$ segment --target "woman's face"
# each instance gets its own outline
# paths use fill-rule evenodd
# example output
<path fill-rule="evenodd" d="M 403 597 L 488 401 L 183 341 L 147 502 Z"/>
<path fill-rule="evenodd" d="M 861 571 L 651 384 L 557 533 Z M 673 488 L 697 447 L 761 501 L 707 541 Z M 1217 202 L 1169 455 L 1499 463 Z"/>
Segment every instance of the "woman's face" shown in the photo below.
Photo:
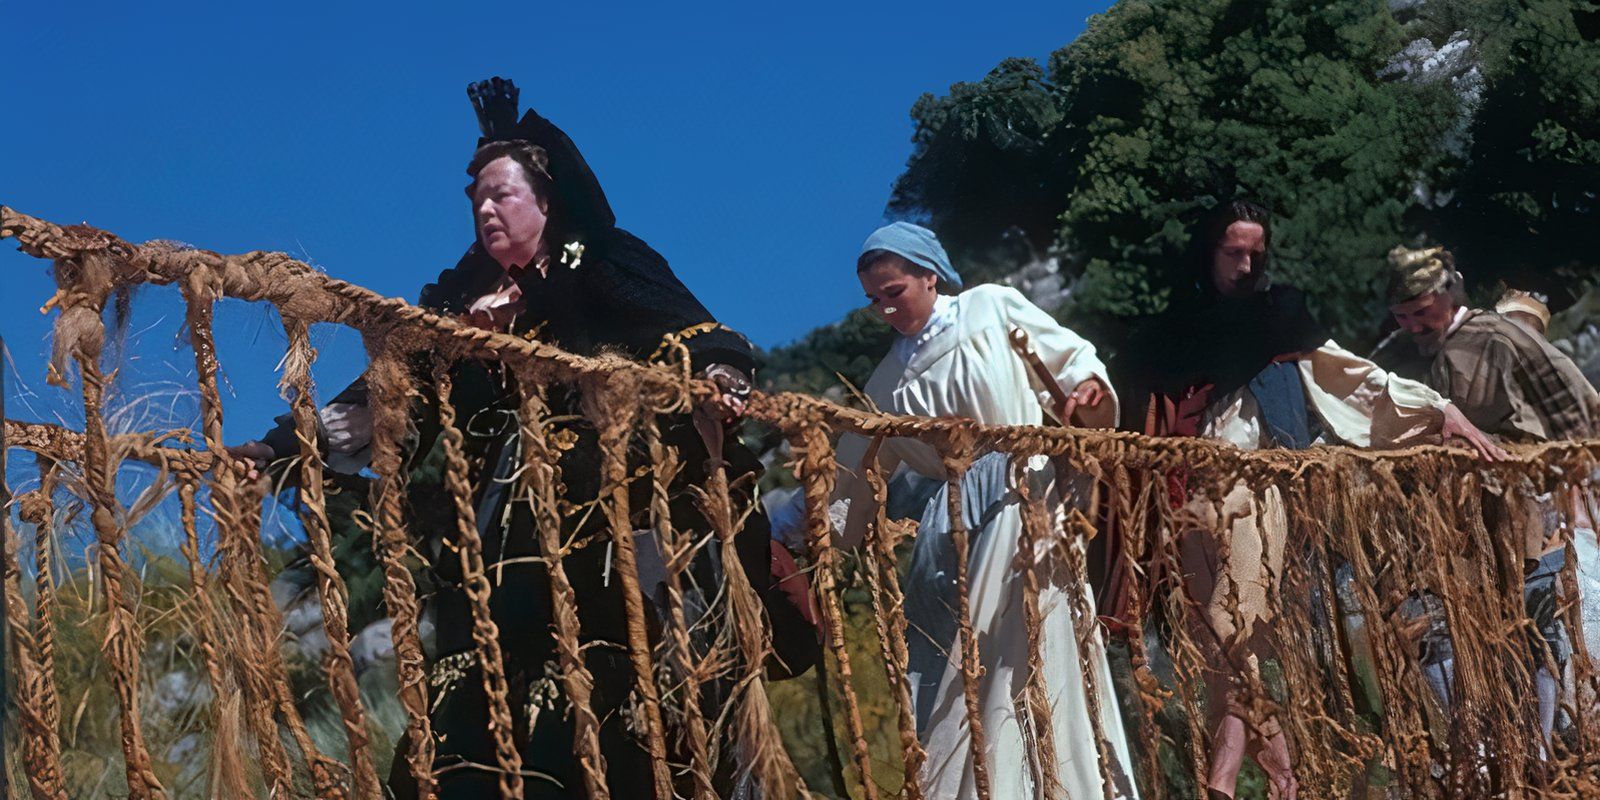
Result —
<path fill-rule="evenodd" d="M 473 187 L 472 199 L 478 236 L 491 257 L 508 271 L 532 264 L 539 251 L 547 219 L 547 203 L 534 192 L 521 165 L 508 155 L 492 161 L 479 172 Z"/>
<path fill-rule="evenodd" d="M 1257 276 L 1263 267 L 1265 255 L 1265 230 L 1260 223 L 1241 220 L 1233 223 L 1227 228 L 1213 252 L 1212 279 L 1217 292 L 1227 298 L 1239 298 L 1249 296 L 1255 289 Z"/>
<path fill-rule="evenodd" d="M 858 278 L 873 310 L 902 336 L 913 336 L 922 331 L 931 316 L 936 296 L 937 276 L 930 271 L 918 268 L 897 257 L 881 258 L 867 269 L 858 273 Z"/>

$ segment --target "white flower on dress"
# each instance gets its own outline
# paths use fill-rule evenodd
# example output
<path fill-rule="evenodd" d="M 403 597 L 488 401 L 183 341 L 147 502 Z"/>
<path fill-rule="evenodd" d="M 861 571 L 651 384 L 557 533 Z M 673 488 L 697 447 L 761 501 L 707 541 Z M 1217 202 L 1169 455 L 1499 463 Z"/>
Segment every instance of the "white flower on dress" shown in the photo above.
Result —
<path fill-rule="evenodd" d="M 572 269 L 576 269 L 580 264 L 585 248 L 584 244 L 579 241 L 573 241 L 564 246 L 561 258 L 561 263 L 566 264 Z"/>

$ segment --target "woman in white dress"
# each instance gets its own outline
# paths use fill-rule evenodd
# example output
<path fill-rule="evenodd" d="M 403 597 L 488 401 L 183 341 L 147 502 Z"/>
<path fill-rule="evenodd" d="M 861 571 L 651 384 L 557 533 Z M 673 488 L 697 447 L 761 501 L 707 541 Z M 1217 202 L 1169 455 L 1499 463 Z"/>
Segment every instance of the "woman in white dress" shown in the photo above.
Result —
<path fill-rule="evenodd" d="M 962 417 L 997 425 L 1039 425 L 1049 395 L 1007 340 L 1014 328 L 1022 330 L 1059 385 L 1071 393 L 1067 412 L 1073 424 L 1110 428 L 1116 424 L 1117 402 L 1095 348 L 1009 287 L 982 285 L 952 296 L 937 289 L 960 289 L 961 282 L 932 231 L 904 222 L 885 226 L 867 239 L 857 272 L 871 305 L 901 335 L 864 389 L 882 411 L 928 417 Z M 984 756 L 993 798 L 1104 797 L 1099 755 L 1081 663 L 1092 664 L 1114 795 L 1132 799 L 1131 762 L 1099 631 L 1083 639 L 1095 651 L 1081 662 L 1075 629 L 1096 624 L 1091 597 L 1079 599 L 1090 615 L 1081 619 L 1063 582 L 1044 578 L 1040 593 L 1043 685 L 1047 687 L 1059 788 L 1039 787 L 1034 738 L 1019 710 L 1029 671 L 1022 584 L 1014 566 L 1022 527 L 1020 499 L 1007 480 L 1012 468 L 1005 453 L 979 458 L 962 481 L 969 540 L 969 614 L 983 670 L 978 693 L 987 746 Z M 906 588 L 911 680 L 917 708 L 918 732 L 928 754 L 922 777 L 927 797 L 972 798 L 978 794 L 960 663 L 954 550 L 950 543 L 945 489 L 930 501 L 918 532 Z M 868 442 L 851 434 L 839 444 L 840 479 L 835 497 L 851 501 L 841 544 L 859 545 L 876 508 L 865 477 Z M 936 480 L 946 478 L 939 453 L 920 442 L 892 438 L 879 447 L 876 466 L 887 475 L 902 467 Z M 1052 483 L 1047 465 L 1029 465 L 1027 480 L 1042 493 Z"/>

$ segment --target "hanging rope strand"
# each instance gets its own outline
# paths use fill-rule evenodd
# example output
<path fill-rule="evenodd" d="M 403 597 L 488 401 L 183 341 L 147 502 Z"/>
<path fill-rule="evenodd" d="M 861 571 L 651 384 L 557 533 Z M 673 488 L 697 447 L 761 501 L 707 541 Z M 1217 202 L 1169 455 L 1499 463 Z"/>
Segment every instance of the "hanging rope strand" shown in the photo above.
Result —
<path fill-rule="evenodd" d="M 114 485 L 115 466 L 111 461 L 103 408 L 107 382 L 98 365 L 104 341 L 104 326 L 100 315 L 112 284 L 110 256 L 100 252 L 57 263 L 56 277 L 67 297 L 57 322 L 56 343 L 75 359 L 80 371 L 85 419 L 83 462 L 84 485 L 91 507 L 91 522 L 96 535 L 98 559 L 106 600 L 107 633 L 102 650 L 111 669 L 112 686 L 119 704 L 121 737 L 129 796 L 134 800 L 164 797 L 164 790 L 154 773 L 141 726 L 139 694 L 142 637 L 125 580 L 125 567 L 118 549 L 125 532 L 117 508 Z M 53 377 L 59 382 L 65 382 L 61 369 Z"/>
<path fill-rule="evenodd" d="M 599 743 L 599 723 L 592 706 L 594 679 L 585 663 L 579 642 L 580 630 L 575 592 L 565 570 L 557 489 L 560 479 L 557 457 L 545 430 L 550 411 L 543 398 L 545 383 L 532 373 L 518 375 L 521 390 L 520 435 L 522 446 L 522 474 L 518 493 L 531 507 L 541 552 L 549 574 L 558 664 L 574 720 L 573 749 L 590 800 L 607 800 L 610 796 L 606 778 L 606 762 Z"/>
<path fill-rule="evenodd" d="M 878 790 L 872 774 L 872 759 L 866 740 L 859 702 L 852 678 L 851 660 L 845 637 L 845 619 L 839 598 L 839 552 L 833 542 L 833 533 L 828 511 L 836 471 L 833 450 L 824 427 L 812 424 L 790 442 L 796 457 L 796 473 L 802 484 L 806 503 L 808 552 L 815 569 L 813 573 L 813 594 L 825 625 L 828 644 L 839 670 L 839 682 L 846 713 L 846 727 L 852 743 L 852 752 L 864 796 L 869 800 L 876 800 Z M 817 668 L 826 669 L 826 659 Z"/>
<path fill-rule="evenodd" d="M 316 358 L 306 323 L 291 319 L 283 320 L 288 342 L 283 381 L 291 397 L 291 408 L 299 450 L 301 500 L 305 511 L 302 518 L 310 551 L 308 555 L 315 578 L 324 631 L 329 645 L 322 663 L 330 691 L 338 707 L 347 743 L 355 797 L 376 797 L 381 792 L 370 752 L 367 724 L 349 648 L 347 589 L 335 563 L 323 484 L 323 461 L 317 447 L 317 412 L 312 392 L 311 367 Z"/>

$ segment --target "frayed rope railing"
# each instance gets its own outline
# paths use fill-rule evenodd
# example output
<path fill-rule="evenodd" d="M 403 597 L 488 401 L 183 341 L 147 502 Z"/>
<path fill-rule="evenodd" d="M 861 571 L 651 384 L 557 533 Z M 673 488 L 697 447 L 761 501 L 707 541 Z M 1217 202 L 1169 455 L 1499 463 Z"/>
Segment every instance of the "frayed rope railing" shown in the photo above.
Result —
<path fill-rule="evenodd" d="M 371 524 L 393 631 L 407 732 L 406 764 L 425 797 L 435 791 L 429 684 L 419 633 L 414 543 L 405 518 L 403 456 L 406 397 L 424 389 L 407 364 L 422 356 L 448 387 L 450 364 L 473 359 L 507 366 L 521 397 L 518 495 L 530 503 L 549 572 L 558 670 L 574 721 L 574 757 L 587 795 L 609 797 L 589 674 L 579 637 L 576 594 L 562 564 L 578 545 L 562 539 L 556 443 L 546 439 L 544 392 L 554 386 L 579 389 L 605 453 L 600 502 L 624 595 L 637 736 L 650 757 L 656 793 L 713 797 L 717 760 L 735 758 L 775 797 L 801 796 L 806 787 L 777 730 L 761 670 L 773 646 L 760 602 L 732 546 L 742 516 L 719 466 L 699 498 L 712 536 L 688 542 L 667 522 L 665 490 L 679 457 L 660 444 L 654 419 L 712 391 L 686 368 L 575 356 L 538 342 L 478 329 L 334 279 L 280 253 L 227 255 L 157 243 L 133 244 L 88 226 L 59 226 L 0 207 L 0 236 L 56 264 L 54 381 L 65 385 L 69 361 L 79 366 L 86 419 L 84 432 L 6 421 L 7 446 L 33 451 L 53 485 L 68 466 L 77 472 L 61 486 L 90 507 L 109 624 L 104 652 L 117 699 L 128 794 L 148 798 L 166 793 L 141 733 L 138 594 L 120 557 L 127 517 L 112 488 L 122 461 L 150 463 L 182 500 L 194 594 L 210 629 L 195 632 L 214 694 L 242 698 L 244 723 L 259 754 L 262 782 L 280 796 L 375 797 L 380 792 L 350 660 L 343 580 L 333 567 L 311 397 L 308 325 L 329 322 L 355 328 L 368 342 L 374 430 Z M 879 655 L 891 681 L 892 731 L 866 729 L 841 593 L 842 553 L 833 545 L 826 507 L 836 469 L 831 438 L 843 433 L 921 440 L 944 456 L 956 548 L 965 553 L 960 476 L 981 453 L 1050 457 L 1058 475 L 1088 475 L 1097 488 L 1066 514 L 1052 514 L 1043 497 L 1024 495 L 1024 552 L 1017 566 L 1029 631 L 1026 682 L 1016 701 L 1041 756 L 1063 746 L 1051 737 L 1047 688 L 1040 685 L 1039 595 L 1054 580 L 1081 621 L 1089 618 L 1084 543 L 1096 534 L 1116 536 L 1135 583 L 1129 652 L 1129 739 L 1148 744 L 1161 738 L 1156 712 L 1176 701 L 1184 710 L 1187 746 L 1172 742 L 1199 781 L 1205 745 L 1202 686 L 1223 681 L 1254 727 L 1281 724 L 1293 742 L 1302 795 L 1345 795 L 1380 769 L 1408 796 L 1580 797 L 1595 789 L 1600 736 L 1592 708 L 1600 690 L 1583 646 L 1575 602 L 1561 610 L 1578 644 L 1569 731 L 1542 755 L 1533 743 L 1520 550 L 1509 529 L 1485 517 L 1484 494 L 1586 490 L 1600 442 L 1570 442 L 1515 448 L 1510 462 L 1482 465 L 1461 449 L 1429 446 L 1380 453 L 1337 448 L 1245 453 L 1211 442 L 1100 431 L 994 427 L 956 420 L 896 417 L 793 394 L 755 395 L 748 415 L 786 435 L 807 502 L 807 549 L 860 797 L 923 795 L 916 782 L 925 756 L 914 731 L 896 548 L 901 529 L 882 517 L 869 529 L 865 562 Z M 284 622 L 269 593 L 258 539 L 263 488 L 224 454 L 210 307 L 222 297 L 269 302 L 280 311 L 291 346 L 283 380 L 299 432 L 309 548 L 330 651 L 322 666 L 346 736 L 346 752 L 337 758 L 316 751 L 289 690 L 279 648 Z M 202 404 L 201 438 L 110 435 L 102 422 L 101 311 L 114 290 L 137 284 L 176 284 L 185 294 Z M 1200 625 L 1182 565 L 1182 535 L 1222 517 L 1223 501 L 1241 482 L 1255 498 L 1282 497 L 1292 532 L 1282 571 L 1268 589 L 1274 617 L 1264 627 L 1285 686 L 1274 690 L 1215 626 Z M 5 564 L 23 721 L 34 734 L 24 752 L 35 797 L 63 797 L 59 709 L 49 662 L 51 544 L 35 533 L 36 599 L 23 606 L 19 565 Z M 501 793 L 519 797 L 524 789 L 484 574 L 453 413 L 445 403 L 446 482 L 460 522 L 454 545 L 473 605 L 473 634 L 487 698 Z M 1425 589 L 1441 602 L 1456 643 L 1459 704 L 1447 731 L 1437 731 L 1399 608 L 1408 595 Z M 649 516 L 671 558 L 662 644 L 651 648 L 635 567 L 625 447 L 641 435 L 649 455 L 643 472 L 654 485 Z M 679 597 L 684 564 L 703 546 L 723 552 L 727 631 L 701 652 Z M 1361 710 L 1348 666 L 1351 645 L 1335 628 L 1352 612 L 1366 620 L 1382 714 Z M 963 617 L 955 657 L 978 752 L 991 732 L 977 714 L 983 643 Z M 1090 658 L 1082 663 L 1104 796 L 1118 792 Z M 219 604 L 194 540 L 196 506 L 204 501 L 219 524 Z M 1177 796 L 1149 744 L 1134 751 L 1147 796 Z M 1151 614 L 1165 616 L 1162 638 L 1176 681 L 1156 677 L 1144 625 Z M 731 714 L 704 716 L 699 689 L 720 678 L 732 681 Z M 1185 471 L 1203 501 L 1181 510 L 1166 502 L 1165 475 Z M 47 526 L 53 491 L 44 488 L 19 498 L 24 523 Z M 993 767 L 981 754 L 974 764 L 977 793 L 992 798 Z M 1029 765 L 1039 786 L 1058 786 L 1054 757 Z M 1120 524 L 1097 533 L 1095 508 L 1111 508 Z M 1235 629 L 1247 624 L 1235 596 L 1222 604 Z M 896 768 L 887 770 L 873 744 L 899 751 Z M 1215 674 L 1216 653 L 1239 666 L 1230 677 Z M 957 577 L 961 609 L 969 595 L 963 557 Z M 1335 578 L 1335 562 L 1349 565 L 1349 587 Z M 215 641 L 222 624 L 231 626 L 230 648 Z M 216 746 L 240 755 L 218 730 Z M 1353 593 L 1354 610 L 1335 601 Z"/>

